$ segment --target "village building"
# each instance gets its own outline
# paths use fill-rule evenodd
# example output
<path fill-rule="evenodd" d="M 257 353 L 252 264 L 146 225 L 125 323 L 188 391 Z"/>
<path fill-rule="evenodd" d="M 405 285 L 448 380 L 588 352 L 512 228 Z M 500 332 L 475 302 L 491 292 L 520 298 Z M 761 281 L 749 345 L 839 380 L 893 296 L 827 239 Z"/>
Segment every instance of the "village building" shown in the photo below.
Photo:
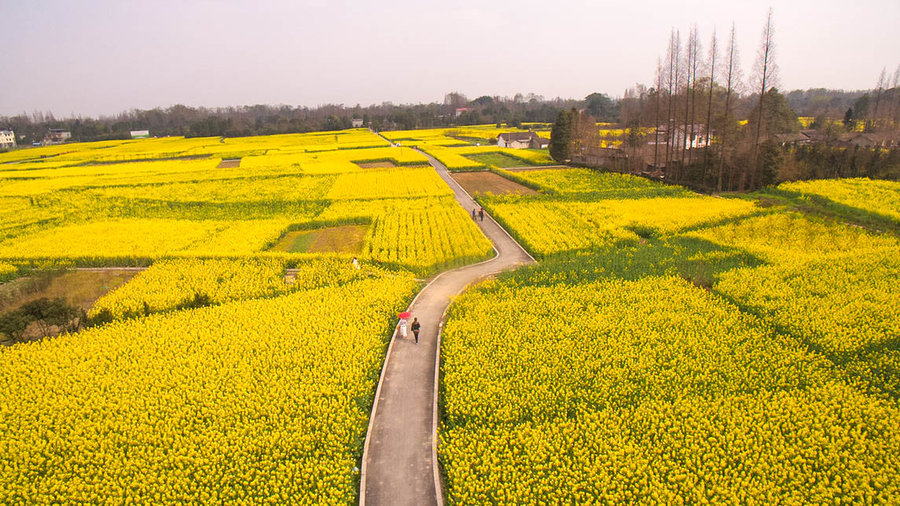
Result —
<path fill-rule="evenodd" d="M 806 146 L 816 144 L 823 144 L 843 148 L 860 148 L 867 149 L 895 147 L 896 141 L 891 135 L 883 133 L 869 133 L 857 132 L 845 133 L 836 137 L 829 137 L 826 133 L 816 130 L 806 129 L 796 133 L 777 134 L 773 137 L 781 146 Z"/>
<path fill-rule="evenodd" d="M 10 149 L 16 147 L 15 133 L 11 130 L 0 130 L 0 149 Z"/>
<path fill-rule="evenodd" d="M 602 168 L 615 171 L 625 171 L 628 167 L 628 158 L 627 153 L 623 149 L 612 147 L 585 147 L 579 152 L 571 153 L 571 162 L 576 165 L 593 168 Z"/>
<path fill-rule="evenodd" d="M 497 138 L 497 146 L 501 147 L 521 149 L 529 148 L 534 149 L 546 149 L 549 145 L 551 140 L 541 137 L 533 132 L 514 132 L 499 134 Z"/>
<path fill-rule="evenodd" d="M 668 137 L 669 145 L 680 147 L 684 146 L 688 149 L 701 149 L 707 147 L 707 130 L 705 124 L 689 124 L 687 125 L 677 125 L 673 128 L 671 137 L 669 137 L 667 125 L 661 125 L 657 127 L 657 132 L 648 136 L 648 145 L 665 145 Z M 714 134 L 710 134 L 711 141 Z"/>
<path fill-rule="evenodd" d="M 130 131 L 131 138 L 134 139 L 149 138 L 150 136 L 149 130 L 133 130 L 135 131 Z"/>
<path fill-rule="evenodd" d="M 673 145 L 678 146 L 686 146 L 687 149 L 700 149 L 706 147 L 706 125 L 702 124 L 694 124 L 692 125 L 680 125 L 673 130 Z"/>
<path fill-rule="evenodd" d="M 894 138 L 883 133 L 851 133 L 840 137 L 839 144 L 841 147 L 854 148 L 865 148 L 869 149 L 880 148 L 891 148 L 895 146 Z"/>
<path fill-rule="evenodd" d="M 800 130 L 799 134 L 805 137 L 808 140 L 803 143 L 807 144 L 818 143 L 826 141 L 826 136 L 824 132 L 812 129 L 804 129 Z"/>
<path fill-rule="evenodd" d="M 798 132 L 799 133 L 792 133 L 778 134 L 773 137 L 775 141 L 782 146 L 787 146 L 808 145 L 812 143 L 810 137 L 802 133 Z"/>
<path fill-rule="evenodd" d="M 42 144 L 47 145 L 60 144 L 72 138 L 71 132 L 66 130 L 60 129 L 50 129 L 46 136 L 44 138 Z"/>
<path fill-rule="evenodd" d="M 352 118 L 351 120 L 351 124 L 352 128 L 359 128 L 363 127 L 365 121 L 361 118 Z"/>

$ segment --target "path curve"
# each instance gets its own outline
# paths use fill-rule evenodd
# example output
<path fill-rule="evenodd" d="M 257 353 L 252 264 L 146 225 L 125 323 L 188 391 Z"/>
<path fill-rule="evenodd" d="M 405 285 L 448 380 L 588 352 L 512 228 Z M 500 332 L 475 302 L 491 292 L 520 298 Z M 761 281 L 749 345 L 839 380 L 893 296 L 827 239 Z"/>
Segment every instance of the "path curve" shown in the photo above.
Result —
<path fill-rule="evenodd" d="M 452 298 L 460 293 L 470 284 L 491 275 L 525 264 L 534 263 L 534 259 L 497 223 L 487 215 L 477 223 L 486 236 L 493 242 L 496 256 L 490 260 L 444 272 L 433 279 L 416 297 L 409 309 L 413 317 L 418 317 L 422 325 L 418 344 L 414 343 L 411 332 L 407 339 L 396 337 L 390 343 L 373 405 L 362 461 L 360 488 L 360 505 L 409 505 L 422 506 L 444 504 L 436 458 L 437 398 L 440 330 L 443 318 Z M 469 214 L 477 205 L 470 195 L 452 178 L 444 165 L 426 154 L 431 164 L 453 191 L 456 199 Z"/>

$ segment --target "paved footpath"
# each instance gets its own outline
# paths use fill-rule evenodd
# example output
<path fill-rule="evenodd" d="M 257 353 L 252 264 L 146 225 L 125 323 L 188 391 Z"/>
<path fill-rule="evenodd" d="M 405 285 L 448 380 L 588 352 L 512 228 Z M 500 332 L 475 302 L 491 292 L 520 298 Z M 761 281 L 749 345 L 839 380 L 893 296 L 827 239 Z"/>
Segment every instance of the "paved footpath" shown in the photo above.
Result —
<path fill-rule="evenodd" d="M 443 504 L 435 458 L 436 416 L 436 374 L 439 356 L 439 326 L 452 297 L 460 293 L 471 283 L 502 271 L 533 262 L 533 258 L 492 219 L 486 215 L 484 221 L 477 224 L 493 243 L 498 254 L 494 259 L 445 272 L 437 276 L 417 296 L 410 308 L 413 317 L 417 317 L 421 324 L 419 343 L 415 345 L 411 331 L 406 339 L 395 337 L 390 345 L 372 414 L 363 457 L 360 498 L 360 504 L 379 505 L 409 505 L 422 506 Z M 457 200 L 469 214 L 478 205 L 450 176 L 445 166 L 430 156 L 430 163 L 453 190 Z"/>

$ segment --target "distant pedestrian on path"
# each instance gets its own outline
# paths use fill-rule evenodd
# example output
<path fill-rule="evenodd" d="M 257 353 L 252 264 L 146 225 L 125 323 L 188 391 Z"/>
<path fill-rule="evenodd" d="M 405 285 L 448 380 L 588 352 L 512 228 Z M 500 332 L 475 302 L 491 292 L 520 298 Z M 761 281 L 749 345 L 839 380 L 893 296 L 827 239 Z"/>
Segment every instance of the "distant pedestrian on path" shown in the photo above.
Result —
<path fill-rule="evenodd" d="M 477 221 L 476 216 L 476 210 L 474 207 L 472 210 L 472 217 L 473 221 Z"/>
<path fill-rule="evenodd" d="M 483 222 L 484 218 L 484 211 L 483 207 L 480 207 L 478 213 L 481 221 Z"/>
<path fill-rule="evenodd" d="M 413 318 L 415 319 L 411 325 L 411 329 L 414 335 L 416 345 L 418 342 L 419 335 L 420 329 L 420 323 L 419 323 L 417 318 Z"/>

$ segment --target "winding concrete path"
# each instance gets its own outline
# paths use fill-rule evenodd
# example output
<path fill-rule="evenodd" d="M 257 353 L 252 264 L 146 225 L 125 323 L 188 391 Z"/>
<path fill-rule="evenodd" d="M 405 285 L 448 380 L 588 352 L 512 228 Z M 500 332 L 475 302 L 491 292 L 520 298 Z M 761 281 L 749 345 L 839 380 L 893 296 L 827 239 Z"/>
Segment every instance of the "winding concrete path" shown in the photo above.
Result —
<path fill-rule="evenodd" d="M 533 258 L 499 225 L 487 215 L 478 224 L 487 237 L 493 242 L 497 255 L 491 260 L 444 272 L 436 277 L 417 295 L 409 310 L 421 323 L 419 343 L 414 343 L 411 331 L 408 338 L 394 337 L 389 346 L 371 415 L 362 462 L 360 489 L 360 505 L 407 505 L 422 506 L 443 504 L 440 476 L 436 461 L 437 387 L 439 364 L 440 331 L 443 317 L 453 297 L 461 292 L 471 283 L 502 271 L 533 262 Z M 454 191 L 456 199 L 469 214 L 478 205 L 450 175 L 445 166 L 430 156 L 429 162 Z"/>

